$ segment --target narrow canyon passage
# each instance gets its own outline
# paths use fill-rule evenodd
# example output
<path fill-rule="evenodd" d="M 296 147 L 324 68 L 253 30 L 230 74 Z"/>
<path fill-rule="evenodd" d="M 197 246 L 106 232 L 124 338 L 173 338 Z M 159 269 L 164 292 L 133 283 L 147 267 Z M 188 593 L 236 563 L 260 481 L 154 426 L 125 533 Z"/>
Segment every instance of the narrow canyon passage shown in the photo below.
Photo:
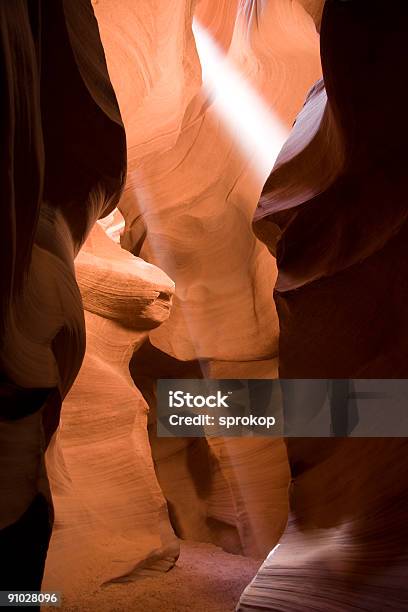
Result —
<path fill-rule="evenodd" d="M 408 229 L 406 163 L 408 84 L 408 3 L 404 0 L 189 0 L 15 0 L 0 3 L 1 194 L 2 198 L 0 301 L 0 548 L 5 564 L 0 576 L 0 593 L 61 593 L 63 612 L 257 612 L 382 612 L 407 610 L 408 592 L 408 420 L 406 415 L 408 368 Z M 187 423 L 187 429 L 171 429 L 170 408 Z M 267 416 L 281 428 L 269 430 L 258 425 Z M 231 430 L 221 428 L 220 415 L 231 419 Z M 209 420 L 191 423 L 196 414 Z"/>

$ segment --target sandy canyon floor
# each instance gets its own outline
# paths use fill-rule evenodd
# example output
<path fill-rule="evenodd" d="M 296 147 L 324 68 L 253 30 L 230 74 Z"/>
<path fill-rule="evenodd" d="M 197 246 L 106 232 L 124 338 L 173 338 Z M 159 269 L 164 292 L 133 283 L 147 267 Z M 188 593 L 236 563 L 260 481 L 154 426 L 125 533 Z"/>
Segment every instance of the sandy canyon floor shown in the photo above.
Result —
<path fill-rule="evenodd" d="M 190 542 L 182 542 L 180 556 L 175 567 L 165 574 L 140 579 L 133 582 L 107 585 L 93 593 L 87 593 L 75 601 L 65 598 L 61 610 L 65 612 L 217 612 L 233 612 L 243 590 L 252 579 L 257 571 L 261 562 L 241 556 L 226 553 L 221 549 L 213 545 Z"/>

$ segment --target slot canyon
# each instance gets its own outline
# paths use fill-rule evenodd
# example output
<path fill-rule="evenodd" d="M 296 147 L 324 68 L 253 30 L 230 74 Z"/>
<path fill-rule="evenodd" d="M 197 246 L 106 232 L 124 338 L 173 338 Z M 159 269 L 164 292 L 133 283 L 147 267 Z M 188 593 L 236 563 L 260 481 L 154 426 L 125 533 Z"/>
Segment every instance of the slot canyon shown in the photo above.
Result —
<path fill-rule="evenodd" d="M 402 380 L 408 377 L 408 221 L 406 157 L 408 92 L 408 2 L 401 0 L 0 0 L 1 159 L 2 221 L 0 424 L 0 592 L 61 592 L 63 612 L 299 612 L 408 611 L 408 441 L 404 434 L 379 436 L 159 435 L 158 380 L 242 381 L 315 380 Z"/>

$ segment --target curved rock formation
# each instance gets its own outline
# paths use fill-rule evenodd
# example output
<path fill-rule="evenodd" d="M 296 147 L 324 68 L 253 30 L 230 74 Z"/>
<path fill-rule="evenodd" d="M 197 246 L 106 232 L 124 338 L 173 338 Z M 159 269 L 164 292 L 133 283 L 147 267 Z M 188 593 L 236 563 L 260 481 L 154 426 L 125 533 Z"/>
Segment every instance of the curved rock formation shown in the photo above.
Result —
<path fill-rule="evenodd" d="M 1 335 L 1 406 L 0 435 L 2 442 L 0 453 L 1 502 L 0 515 L 0 546 L 7 563 L 1 578 L 2 589 L 39 589 L 51 525 L 48 487 L 44 466 L 44 450 L 58 423 L 61 400 L 67 393 L 80 367 L 84 350 L 84 323 L 81 299 L 74 275 L 73 260 L 96 219 L 114 208 L 122 189 L 126 162 L 125 137 L 114 93 L 110 84 L 96 22 L 90 6 L 85 0 L 74 4 L 58 0 L 49 3 L 20 1 L 0 4 L 2 143 L 1 184 L 4 207 L 1 229 L 2 264 L 1 289 L 2 322 Z"/>
<path fill-rule="evenodd" d="M 141 0 L 136 4 L 131 0 L 122 0 L 119 4 L 113 0 L 92 0 L 93 6 L 100 30 L 111 80 L 118 98 L 127 136 L 129 167 L 128 181 L 132 179 L 131 171 L 140 158 L 171 148 L 177 140 L 186 111 L 201 83 L 201 72 L 191 27 L 194 0 L 184 0 L 177 2 Z M 127 186 L 128 192 L 138 187 L 137 182 Z"/>
<path fill-rule="evenodd" d="M 288 490 L 289 472 L 286 452 L 282 440 L 229 438 L 193 439 L 157 439 L 152 427 L 150 431 L 151 441 L 159 483 L 168 502 L 172 524 L 178 536 L 183 539 L 214 543 L 229 552 L 262 559 L 282 535 L 287 518 L 288 508 Z M 268 467 L 260 470 L 260 463 Z"/>
<path fill-rule="evenodd" d="M 321 81 L 311 91 L 288 140 L 266 184 L 254 220 L 254 230 L 277 258 L 278 270 L 275 297 L 280 323 L 280 376 L 286 378 L 397 378 L 406 376 L 406 340 L 405 287 L 407 220 L 402 150 L 406 128 L 400 121 L 408 96 L 408 85 L 400 80 L 407 57 L 405 38 L 408 25 L 408 10 L 405 2 L 394 3 L 392 18 L 384 2 L 371 2 L 368 11 L 363 3 L 326 1 L 321 30 L 321 50 L 325 87 Z M 406 574 L 408 535 L 405 518 L 407 510 L 407 442 L 402 439 L 288 439 L 288 451 L 292 474 L 291 500 L 292 518 L 279 548 L 270 556 L 240 600 L 239 610 L 267 609 L 276 610 L 401 610 L 407 599 Z M 394 79 L 399 81 L 398 93 L 387 86 Z"/>
<path fill-rule="evenodd" d="M 168 317 L 174 284 L 163 272 L 126 252 L 108 238 L 100 226 L 96 225 L 76 259 L 75 270 L 85 309 L 87 345 L 84 361 L 78 377 L 63 404 L 60 427 L 47 454 L 47 464 L 57 519 L 48 555 L 45 588 L 58 588 L 67 594 L 88 592 L 106 581 L 129 579 L 133 574 L 170 568 L 178 554 L 178 545 L 168 521 L 166 504 L 156 481 L 147 432 L 147 404 L 131 380 L 128 364 L 133 351 L 143 342 L 150 329 L 158 325 Z"/>
<path fill-rule="evenodd" d="M 226 129 L 216 101 L 200 83 L 200 67 L 194 47 L 185 45 L 191 40 L 192 10 L 189 2 L 179 3 L 173 18 L 178 28 L 168 62 L 161 59 L 170 53 L 164 45 L 155 48 L 153 61 L 141 62 L 140 57 L 149 58 L 149 42 L 167 14 L 155 15 L 153 6 L 142 8 L 143 24 L 136 17 L 134 3 L 122 3 L 120 9 L 108 0 L 94 3 L 110 72 L 126 127 L 128 147 L 128 180 L 119 208 L 127 221 L 121 244 L 130 251 L 159 266 L 175 280 L 177 289 L 169 320 L 149 334 L 149 340 L 131 361 L 131 374 L 150 405 L 154 406 L 154 379 L 161 377 L 211 376 L 228 378 L 276 376 L 277 324 L 271 297 L 275 276 L 267 251 L 251 233 L 251 219 L 261 187 L 260 171 L 254 163 L 256 139 L 241 150 L 239 123 L 231 132 Z M 281 441 L 242 440 L 238 441 L 162 440 L 155 438 L 155 414 L 151 414 L 150 435 L 159 482 L 168 501 L 172 521 L 179 536 L 217 543 L 227 550 L 262 556 L 278 541 L 287 517 L 287 491 L 288 475 L 285 449 Z M 228 68 L 242 84 L 264 106 L 275 124 L 290 126 L 308 88 L 321 72 L 315 26 L 300 5 L 281 0 L 273 3 L 220 3 L 216 9 L 205 0 L 198 3 L 194 14 L 200 26 L 227 55 Z M 170 109 L 168 115 L 157 120 L 154 110 L 155 92 Z M 260 475 L 256 461 L 260 455 L 271 468 Z M 184 87 L 184 97 L 178 98 L 180 89 L 164 85 L 177 79 L 178 87 Z M 142 79 L 146 84 L 143 93 L 133 85 Z M 208 72 L 206 49 L 200 60 Z M 162 61 L 162 72 L 155 72 L 155 61 Z M 140 108 L 143 125 L 135 120 Z M 185 62 L 174 64 L 174 59 L 183 57 Z M 145 138 L 154 127 L 154 137 Z"/>
<path fill-rule="evenodd" d="M 120 11 L 111 0 L 100 0 L 95 6 L 111 77 L 119 102 L 127 133 L 128 151 L 128 177 L 125 191 L 119 206 L 127 224 L 121 242 L 125 248 L 162 268 L 176 281 L 177 291 L 169 320 L 150 335 L 152 345 L 181 361 L 202 358 L 234 362 L 275 357 L 277 349 L 277 322 L 271 298 L 275 276 L 265 249 L 254 237 L 251 230 L 251 218 L 262 185 L 252 161 L 254 144 L 242 155 L 239 145 L 239 124 L 229 133 L 206 89 L 200 89 L 201 70 L 192 36 L 193 5 L 189 2 L 178 3 L 176 13 L 167 3 L 158 3 L 157 13 L 143 19 L 143 27 L 132 2 L 121 3 Z M 199 2 L 196 16 L 209 28 L 208 33 L 226 48 L 230 39 L 228 58 L 242 80 L 286 126 L 291 124 L 308 88 L 319 75 L 318 38 L 312 22 L 299 5 L 280 0 L 264 7 L 256 20 L 249 2 L 240 4 L 236 13 L 228 3 L 220 3 L 212 21 L 208 2 Z M 159 45 L 147 65 L 139 59 L 149 57 L 149 41 L 156 36 L 166 16 L 163 5 L 173 12 L 177 34 L 171 41 L 171 51 Z M 158 121 L 154 109 L 155 100 L 170 110 Z M 146 83 L 143 96 L 135 85 L 142 79 Z M 297 48 L 288 44 L 288 29 Z M 155 72 L 156 61 L 163 65 L 160 73 Z M 155 135 L 146 140 L 154 125 Z M 234 317 L 229 316 L 234 303 Z"/>
<path fill-rule="evenodd" d="M 171 521 L 177 535 L 183 539 L 214 543 L 232 553 L 245 554 L 261 559 L 280 538 L 287 520 L 289 471 L 285 446 L 281 439 L 157 438 L 155 407 L 156 402 L 155 385 L 156 378 L 171 377 L 193 378 L 230 376 L 231 370 L 238 378 L 242 370 L 243 376 L 276 377 L 276 364 L 274 360 L 248 363 L 212 362 L 178 362 L 146 343 L 132 358 L 130 369 L 133 378 L 151 407 L 149 422 L 149 434 L 158 480 L 168 503 Z M 260 461 L 265 469 L 258 468 Z"/>
<path fill-rule="evenodd" d="M 45 447 L 57 517 L 43 587 L 66 591 L 72 599 L 108 582 L 127 580 L 171 568 L 178 554 L 177 536 L 216 544 L 231 552 L 259 557 L 274 549 L 241 599 L 239 610 L 402 610 L 407 603 L 406 442 L 401 439 L 295 439 L 284 442 L 278 439 L 158 439 L 155 432 L 155 381 L 161 377 L 272 378 L 279 372 L 282 378 L 405 377 L 407 333 L 405 127 L 408 9 L 404 1 L 315 0 L 150 1 L 78 0 L 0 2 L 0 86 L 2 151 L 0 177 L 4 206 L 0 228 L 3 270 L 1 275 L 0 548 L 8 563 L 0 578 L 0 590 L 40 589 L 53 518 L 44 457 Z M 93 223 L 112 212 L 106 232 L 128 250 L 122 250 Z M 270 169 L 297 114 L 296 122 L 269 178 Z M 320 78 L 319 31 L 324 78 Z M 252 227 L 253 213 L 265 182 Z"/>

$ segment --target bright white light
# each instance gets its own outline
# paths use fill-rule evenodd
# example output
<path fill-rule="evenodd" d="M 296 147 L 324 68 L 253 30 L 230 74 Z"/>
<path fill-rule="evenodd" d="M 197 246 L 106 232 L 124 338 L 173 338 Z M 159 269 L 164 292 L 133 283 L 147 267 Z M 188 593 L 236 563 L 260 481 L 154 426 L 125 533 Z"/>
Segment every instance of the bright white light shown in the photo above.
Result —
<path fill-rule="evenodd" d="M 280 151 L 288 136 L 289 132 L 273 111 L 265 103 L 252 87 L 220 49 L 213 39 L 197 20 L 193 21 L 193 29 L 197 50 L 201 61 L 204 88 L 212 99 L 214 107 L 222 119 L 225 125 L 245 156 L 254 163 L 255 170 L 260 179 L 264 182 L 269 175 Z"/>
<path fill-rule="evenodd" d="M 267 560 L 269 560 L 275 553 L 280 546 L 279 542 L 278 544 L 276 544 L 274 548 L 270 551 L 267 557 Z"/>
<path fill-rule="evenodd" d="M 213 39 L 198 21 L 194 19 L 193 30 L 202 69 L 203 85 L 207 94 L 212 101 L 212 106 L 217 113 L 232 139 L 248 161 L 248 165 L 253 169 L 261 186 L 265 182 L 287 137 L 289 132 L 274 112 L 222 51 Z M 112 241 L 120 243 L 120 235 L 124 228 L 124 221 L 117 209 L 112 214 L 99 222 Z M 155 257 L 155 264 L 166 270 L 172 255 L 164 250 L 159 238 L 152 230 L 147 238 L 149 246 Z M 189 311 L 183 307 L 183 302 L 181 299 L 178 306 L 184 310 L 183 314 L 186 327 L 197 355 L 199 355 L 199 340 L 195 328 L 195 323 Z M 135 188 L 135 194 L 142 216 L 145 213 L 143 191 Z"/>
<path fill-rule="evenodd" d="M 104 218 L 99 220 L 97 223 L 102 227 L 109 238 L 113 240 L 116 244 L 120 244 L 120 237 L 125 227 L 125 221 L 122 215 L 116 207 L 111 213 Z"/>

